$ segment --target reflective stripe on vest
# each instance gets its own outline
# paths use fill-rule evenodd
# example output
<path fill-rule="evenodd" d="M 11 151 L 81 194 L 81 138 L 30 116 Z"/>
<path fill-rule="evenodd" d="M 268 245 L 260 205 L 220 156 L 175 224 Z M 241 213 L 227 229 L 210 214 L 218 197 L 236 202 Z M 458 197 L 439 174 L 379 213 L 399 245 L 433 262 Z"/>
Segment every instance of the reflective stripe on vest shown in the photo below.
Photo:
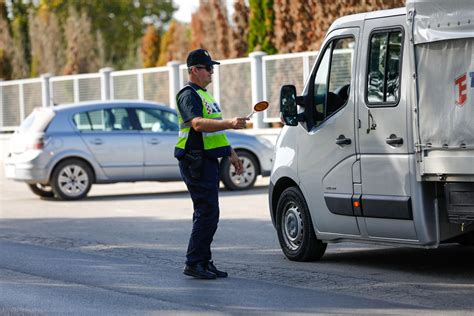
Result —
<path fill-rule="evenodd" d="M 221 153 L 230 153 L 230 144 L 224 131 L 219 131 L 217 132 L 204 132 L 202 133 L 204 148 L 205 151 L 216 152 L 217 156 L 221 156 Z M 195 90 L 191 85 L 187 85 L 177 94 L 179 95 L 184 89 L 189 88 L 193 89 L 201 97 L 203 108 L 202 113 L 202 117 L 208 119 L 221 120 L 222 116 L 221 111 L 219 106 L 212 96 L 202 89 Z M 189 135 L 190 128 L 183 121 L 178 110 L 178 117 L 180 129 L 178 141 L 176 145 L 176 148 L 184 151 Z"/>

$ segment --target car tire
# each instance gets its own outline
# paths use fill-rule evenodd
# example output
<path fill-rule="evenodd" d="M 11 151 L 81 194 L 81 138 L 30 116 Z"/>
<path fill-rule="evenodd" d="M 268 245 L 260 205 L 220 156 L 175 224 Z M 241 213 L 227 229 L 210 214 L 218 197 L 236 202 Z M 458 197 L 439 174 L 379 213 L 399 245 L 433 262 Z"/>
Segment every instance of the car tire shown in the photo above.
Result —
<path fill-rule="evenodd" d="M 28 184 L 28 186 L 33 193 L 38 196 L 46 198 L 50 198 L 54 197 L 54 192 L 53 192 L 51 187 L 39 183 L 36 183 L 32 184 Z"/>
<path fill-rule="evenodd" d="M 92 171 L 89 165 L 83 161 L 78 159 L 67 159 L 67 160 L 60 162 L 55 168 L 52 174 L 51 185 L 55 196 L 62 200 L 78 200 L 84 198 L 91 188 L 93 177 Z"/>
<path fill-rule="evenodd" d="M 257 158 L 252 154 L 245 151 L 236 151 L 243 164 L 244 170 L 242 175 L 236 175 L 235 170 L 228 157 L 222 159 L 221 164 L 220 173 L 221 179 L 226 189 L 231 190 L 245 190 L 250 188 L 254 185 L 258 175 L 258 165 Z"/>
<path fill-rule="evenodd" d="M 278 201 L 276 215 L 276 228 L 280 245 L 283 252 L 287 258 L 293 261 L 314 261 L 318 260 L 324 255 L 327 244 L 316 238 L 308 207 L 304 198 L 300 190 L 295 187 L 289 187 L 283 191 Z"/>

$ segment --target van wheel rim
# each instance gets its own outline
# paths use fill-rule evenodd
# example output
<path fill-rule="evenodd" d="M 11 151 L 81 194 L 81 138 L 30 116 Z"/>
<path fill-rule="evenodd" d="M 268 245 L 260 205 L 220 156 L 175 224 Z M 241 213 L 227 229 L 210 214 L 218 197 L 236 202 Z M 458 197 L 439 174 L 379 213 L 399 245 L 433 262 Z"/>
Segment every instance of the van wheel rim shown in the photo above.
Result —
<path fill-rule="evenodd" d="M 243 168 L 243 172 L 241 175 L 237 175 L 236 170 L 235 172 L 235 167 L 231 164 L 229 169 L 229 173 L 231 181 L 238 187 L 243 188 L 248 187 L 253 181 L 256 176 L 256 174 L 255 167 L 253 163 L 249 158 L 245 157 L 240 157 L 241 162 L 242 160 Z"/>
<path fill-rule="evenodd" d="M 282 218 L 282 224 L 283 236 L 286 244 L 289 249 L 293 250 L 297 250 L 301 245 L 303 237 L 303 222 L 302 215 L 300 211 L 298 206 L 291 202 L 287 207 Z"/>
<path fill-rule="evenodd" d="M 77 165 L 69 165 L 60 170 L 58 180 L 58 184 L 61 191 L 68 196 L 73 197 L 78 196 L 82 194 L 86 191 L 89 184 L 89 178 L 85 170 L 81 167 Z"/>

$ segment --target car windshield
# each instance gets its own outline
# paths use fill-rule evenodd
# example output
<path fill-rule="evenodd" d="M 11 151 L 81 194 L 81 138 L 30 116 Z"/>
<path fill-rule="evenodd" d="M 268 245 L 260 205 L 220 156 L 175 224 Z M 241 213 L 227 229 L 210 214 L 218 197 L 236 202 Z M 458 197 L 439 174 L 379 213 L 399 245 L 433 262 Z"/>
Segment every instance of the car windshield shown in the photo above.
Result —
<path fill-rule="evenodd" d="M 31 114 L 23 121 L 18 129 L 20 133 L 32 132 L 35 133 L 40 132 L 44 132 L 46 128 L 52 120 L 55 115 L 55 113 L 52 109 L 48 108 L 35 108 Z"/>

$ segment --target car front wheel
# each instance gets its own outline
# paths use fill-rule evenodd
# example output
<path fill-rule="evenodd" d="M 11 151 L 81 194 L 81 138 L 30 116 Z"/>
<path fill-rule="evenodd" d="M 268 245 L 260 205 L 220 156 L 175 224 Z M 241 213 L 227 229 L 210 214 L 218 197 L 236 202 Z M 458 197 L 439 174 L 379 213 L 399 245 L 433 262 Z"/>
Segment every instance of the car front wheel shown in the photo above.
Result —
<path fill-rule="evenodd" d="M 251 154 L 247 152 L 243 151 L 236 151 L 237 154 L 242 162 L 243 166 L 243 173 L 240 175 L 237 174 L 234 167 L 230 162 L 230 158 L 224 158 L 221 163 L 221 179 L 225 187 L 229 190 L 245 190 L 251 188 L 254 184 L 257 178 L 258 174 L 258 166 L 257 159 Z"/>
<path fill-rule="evenodd" d="M 53 191 L 58 198 L 64 200 L 76 200 L 84 198 L 90 190 L 92 182 L 92 173 L 91 169 L 84 161 L 77 159 L 68 159 L 58 164 L 54 170 L 52 175 L 52 179 L 51 183 Z"/>
<path fill-rule="evenodd" d="M 300 190 L 295 187 L 288 187 L 281 195 L 278 201 L 276 216 L 276 227 L 280 245 L 283 252 L 288 259 L 296 261 L 313 261 L 318 260 L 324 255 L 327 245 L 316 238 L 308 207 Z"/>

